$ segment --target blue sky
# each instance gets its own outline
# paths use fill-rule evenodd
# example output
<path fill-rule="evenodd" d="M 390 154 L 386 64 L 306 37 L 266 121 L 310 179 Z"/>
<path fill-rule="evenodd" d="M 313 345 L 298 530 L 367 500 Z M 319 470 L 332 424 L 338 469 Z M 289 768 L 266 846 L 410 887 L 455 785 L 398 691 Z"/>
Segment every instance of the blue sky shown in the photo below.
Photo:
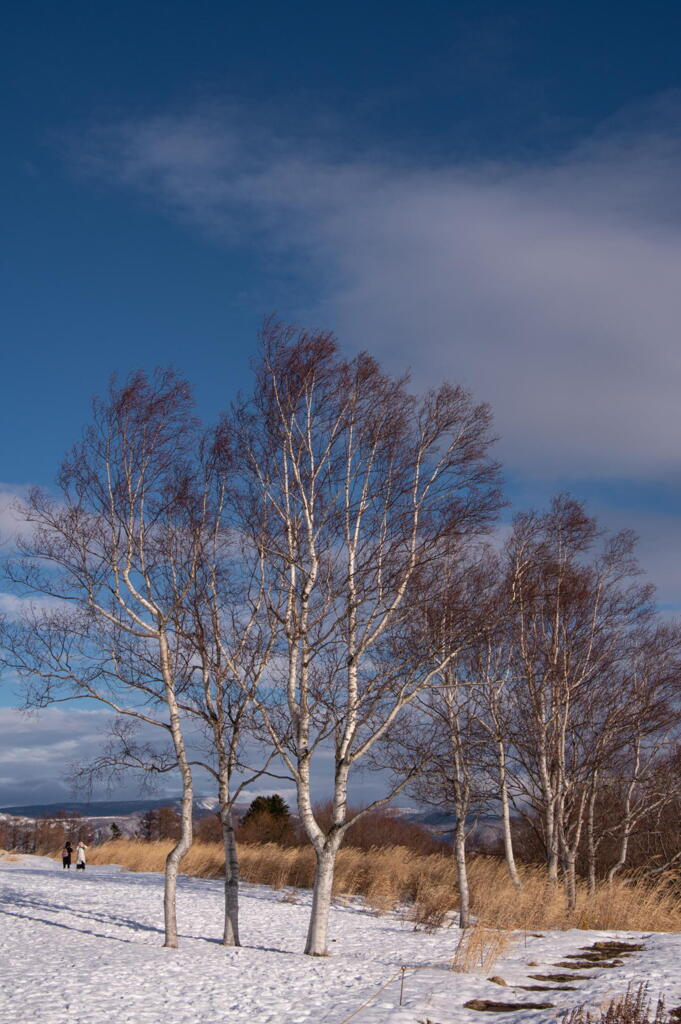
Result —
<path fill-rule="evenodd" d="M 12 525 L 2 503 L 28 483 L 51 484 L 60 459 L 88 417 L 90 399 L 113 373 L 171 362 L 194 382 L 200 411 L 211 419 L 247 381 L 258 325 L 266 314 L 335 330 L 350 352 L 365 346 L 396 372 L 411 366 L 418 387 L 449 378 L 463 381 L 494 407 L 510 495 L 516 505 L 541 504 L 557 489 L 568 487 L 611 527 L 634 527 L 641 536 L 641 560 L 659 586 L 662 607 L 681 609 L 681 573 L 678 567 L 680 475 L 681 169 L 681 8 L 676 4 L 446 2 L 313 4 L 238 3 L 48 4 L 28 1 L 5 13 L 0 75 L 4 80 L 0 168 L 3 221 L 0 327 L 3 367 L 0 409 L 0 529 Z"/>

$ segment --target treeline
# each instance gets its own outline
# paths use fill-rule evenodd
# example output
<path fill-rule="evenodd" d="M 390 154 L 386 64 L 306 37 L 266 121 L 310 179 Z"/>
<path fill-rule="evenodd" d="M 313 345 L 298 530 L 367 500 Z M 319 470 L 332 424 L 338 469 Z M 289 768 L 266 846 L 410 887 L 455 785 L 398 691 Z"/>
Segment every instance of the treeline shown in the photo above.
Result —
<path fill-rule="evenodd" d="M 225 862 L 225 944 L 238 944 L 238 857 L 232 811 L 244 788 L 264 779 L 292 779 L 296 789 L 299 819 L 316 864 L 306 953 L 324 955 L 337 851 L 361 820 L 405 791 L 454 813 L 461 924 L 468 924 L 467 829 L 482 808 L 500 814 L 508 871 L 519 887 L 512 821 L 522 818 L 544 860 L 550 885 L 564 884 L 568 904 L 574 907 L 576 868 L 583 863 L 590 879 L 625 868 L 638 835 L 672 812 L 678 789 L 680 629 L 657 619 L 651 587 L 641 582 L 631 533 L 607 535 L 576 501 L 563 494 L 544 512 L 521 513 L 508 531 L 494 533 L 503 503 L 498 467 L 491 455 L 491 411 L 449 383 L 417 397 L 405 378 L 390 377 L 367 353 L 346 360 L 332 337 L 268 323 L 264 330 L 251 396 L 238 399 L 211 430 L 196 422 L 188 383 L 169 371 L 134 375 L 93 402 L 93 420 L 60 468 L 58 498 L 35 489 L 20 506 L 19 557 L 7 561 L 6 575 L 20 597 L 21 613 L 1 625 L 3 664 L 24 682 L 27 705 L 42 707 L 54 700 L 91 697 L 117 714 L 112 737 L 88 773 L 178 773 L 183 784 L 179 836 L 166 860 L 165 945 L 177 945 L 175 896 L 177 869 L 192 843 L 193 778 L 198 767 L 215 778 Z M 365 771 L 378 771 L 385 796 L 362 805 L 354 801 L 353 781 Z M 662 871 L 678 863 L 679 852 L 662 844 L 651 853 L 650 870 Z M 327 814 L 312 805 L 319 777 L 333 797 Z"/>
<path fill-rule="evenodd" d="M 398 846 L 424 855 L 447 852 L 450 848 L 444 837 L 389 810 L 378 810 L 356 818 L 346 837 L 345 845 L 364 850 L 381 847 Z M 308 846 L 307 836 L 298 818 L 292 814 L 286 802 L 277 794 L 255 798 L 244 815 L 234 821 L 237 843 L 255 845 L 271 843 L 284 848 Z M 145 813 L 135 834 L 136 838 L 148 841 L 180 838 L 182 825 L 180 814 L 171 807 L 153 809 Z M 195 819 L 193 826 L 194 839 L 201 843 L 222 843 L 222 825 L 218 814 L 209 813 Z M 333 811 L 332 803 L 328 802 L 314 807 L 315 816 L 324 828 L 331 826 Z"/>
<path fill-rule="evenodd" d="M 89 845 L 97 840 L 104 841 L 120 837 L 120 830 L 105 829 L 97 830 L 77 812 L 63 810 L 51 815 L 44 815 L 34 820 L 11 816 L 0 822 L 0 849 L 10 850 L 31 854 L 52 854 L 57 849 L 61 849 L 68 839 L 74 847 L 81 841 Z"/>

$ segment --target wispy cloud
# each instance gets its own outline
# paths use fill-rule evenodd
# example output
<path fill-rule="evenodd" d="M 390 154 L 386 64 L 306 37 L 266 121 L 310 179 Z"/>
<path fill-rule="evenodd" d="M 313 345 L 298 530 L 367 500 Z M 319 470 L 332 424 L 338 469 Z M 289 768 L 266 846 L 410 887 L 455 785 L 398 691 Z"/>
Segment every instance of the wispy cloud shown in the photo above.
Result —
<path fill-rule="evenodd" d="M 92 134 L 76 151 L 80 166 L 116 185 L 144 192 L 172 214 L 230 245 L 249 243 L 288 254 L 316 298 L 298 315 L 337 330 L 347 344 L 367 347 L 397 367 L 409 363 L 421 384 L 447 376 L 464 381 L 494 406 L 506 463 L 522 472 L 550 477 L 604 475 L 651 478 L 679 467 L 681 351 L 677 336 L 681 313 L 681 210 L 676 192 L 681 163 L 681 137 L 674 126 L 680 103 L 673 96 L 653 107 L 627 112 L 569 153 L 550 163 L 428 166 L 375 154 L 343 160 L 249 123 L 244 116 L 203 113 L 123 123 Z"/>
<path fill-rule="evenodd" d="M 3 748 L 0 754 L 0 806 L 87 799 L 89 792 L 75 792 L 69 779 L 73 766 L 88 764 L 102 753 L 114 716 L 110 711 L 100 708 L 85 709 L 82 704 L 69 707 L 54 707 L 28 712 L 0 706 L 0 730 L 3 736 Z M 92 793 L 94 799 L 138 797 L 141 791 L 139 777 L 132 775 L 112 780 L 111 792 L 107 778 L 96 781 Z M 180 780 L 172 773 L 165 777 L 153 795 L 175 797 L 180 791 Z M 141 730 L 142 739 L 159 742 L 158 730 L 149 727 Z M 205 778 L 199 772 L 198 783 L 206 783 Z"/>
<path fill-rule="evenodd" d="M 66 609 L 70 607 L 67 602 L 63 602 L 55 598 L 47 597 L 20 596 L 10 592 L 0 592 L 0 616 L 4 616 L 8 619 L 17 621 L 25 617 L 27 613 L 53 610 L 57 608 Z"/>
<path fill-rule="evenodd" d="M 41 712 L 28 713 L 0 707 L 0 727 L 4 738 L 2 755 L 0 759 L 0 806 L 66 799 L 73 798 L 73 793 L 64 778 L 72 761 L 91 758 L 98 753 L 111 716 L 102 711 L 48 709 Z"/>
<path fill-rule="evenodd" d="M 27 487 L 20 485 L 14 485 L 0 482 L 0 549 L 11 549 L 15 544 L 18 536 L 27 536 L 30 531 L 30 527 L 22 521 L 22 517 L 17 510 L 17 504 L 26 497 Z"/>
<path fill-rule="evenodd" d="M 33 713 L 0 706 L 0 733 L 3 737 L 3 746 L 0 752 L 0 807 L 48 802 L 52 803 L 87 798 L 88 792 L 75 792 L 68 780 L 73 766 L 90 763 L 103 752 L 115 716 L 108 710 L 95 707 L 86 710 L 82 703 L 73 706 L 49 707 Z M 96 780 L 92 793 L 92 799 L 131 799 L 141 796 L 144 781 L 140 775 L 132 773 L 114 778 L 110 792 L 107 779 Z M 296 792 L 289 779 L 264 777 L 242 792 L 240 802 L 250 801 L 257 796 L 278 792 L 295 808 Z M 328 751 L 321 751 L 313 786 L 316 799 L 326 800 L 330 791 L 333 769 Z M 157 788 L 143 790 L 148 795 L 176 799 L 181 789 L 181 779 L 173 772 L 156 779 Z M 196 795 L 215 796 L 215 782 L 202 769 L 195 767 L 194 778 Z M 352 793 L 368 792 L 375 796 L 381 785 L 374 772 L 369 778 L 357 781 Z M 204 748 L 200 736 L 190 728 L 186 728 L 185 738 L 193 758 Z M 140 739 L 157 745 L 165 740 L 157 728 L 142 726 L 139 735 Z M 153 782 L 146 778 L 147 788 Z"/>

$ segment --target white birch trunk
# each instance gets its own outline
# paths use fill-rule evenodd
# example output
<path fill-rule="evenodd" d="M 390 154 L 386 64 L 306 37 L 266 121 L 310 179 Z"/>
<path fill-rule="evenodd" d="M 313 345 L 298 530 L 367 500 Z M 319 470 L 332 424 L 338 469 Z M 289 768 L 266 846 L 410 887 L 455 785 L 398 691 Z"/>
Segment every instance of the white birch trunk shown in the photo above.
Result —
<path fill-rule="evenodd" d="M 178 944 L 176 900 L 177 876 L 180 864 L 183 858 L 190 849 L 192 842 L 192 826 L 193 790 L 191 772 L 185 761 L 181 768 L 183 783 L 183 793 L 181 811 L 181 832 L 180 839 L 166 858 L 165 873 L 164 898 L 165 947 L 176 948 Z"/>
<path fill-rule="evenodd" d="M 623 823 L 623 831 L 620 846 L 620 850 L 618 860 L 608 871 L 607 880 L 609 884 L 612 884 L 616 873 L 620 871 L 625 864 L 627 859 L 630 834 L 630 822 L 628 816 Z"/>
<path fill-rule="evenodd" d="M 608 871 L 607 880 L 609 884 L 613 882 L 615 875 L 626 863 L 630 836 L 633 827 L 632 816 L 632 800 L 637 781 L 640 765 L 640 742 L 637 737 L 635 748 L 635 760 L 631 779 L 627 789 L 622 827 L 622 835 L 618 860 Z"/>
<path fill-rule="evenodd" d="M 315 956 L 328 956 L 328 924 L 331 905 L 334 874 L 338 843 L 325 843 L 323 847 L 315 849 L 316 861 L 312 906 L 304 954 Z"/>
<path fill-rule="evenodd" d="M 567 905 L 568 911 L 575 911 L 577 903 L 576 876 L 576 859 L 580 844 L 584 820 L 584 815 L 587 789 L 583 788 L 580 799 L 573 813 L 574 817 L 572 834 L 570 840 L 565 826 L 564 813 L 564 808 L 561 808 L 561 815 L 559 819 L 559 835 L 562 858 Z"/>
<path fill-rule="evenodd" d="M 549 881 L 553 884 L 558 884 L 559 855 L 557 838 L 557 826 L 555 808 L 556 797 L 550 781 L 548 769 L 546 765 L 544 755 L 540 759 L 540 774 L 542 785 L 544 808 L 544 825 L 547 861 L 547 870 Z"/>
<path fill-rule="evenodd" d="M 167 641 L 162 632 L 159 638 L 160 655 L 170 721 L 170 729 L 182 779 L 181 830 L 180 839 L 166 858 L 164 896 L 165 947 L 176 948 L 178 944 L 176 899 L 177 877 L 180 863 L 192 845 L 193 784 L 191 768 L 187 759 L 176 696 L 172 679 Z"/>
<path fill-rule="evenodd" d="M 468 880 L 465 844 L 465 820 L 458 815 L 455 832 L 455 856 L 457 875 L 457 884 L 459 892 L 459 928 L 464 929 L 470 927 L 470 896 Z"/>
<path fill-rule="evenodd" d="M 500 788 L 500 795 L 502 810 L 502 821 L 505 857 L 508 870 L 513 883 L 518 889 L 522 888 L 522 884 L 515 861 L 511 828 L 508 789 L 506 774 L 506 764 L 504 743 L 500 740 L 498 744 L 498 757 Z"/>

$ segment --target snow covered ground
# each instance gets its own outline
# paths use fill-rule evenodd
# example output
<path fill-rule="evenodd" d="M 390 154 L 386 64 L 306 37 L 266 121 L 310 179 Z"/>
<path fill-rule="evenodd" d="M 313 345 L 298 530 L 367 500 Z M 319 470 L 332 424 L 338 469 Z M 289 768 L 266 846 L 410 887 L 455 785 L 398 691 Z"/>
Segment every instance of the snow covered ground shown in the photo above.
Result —
<path fill-rule="evenodd" d="M 397 916 L 374 916 L 357 906 L 334 906 L 331 925 L 331 958 L 315 959 L 301 955 L 309 908 L 309 893 L 298 894 L 298 903 L 282 902 L 282 893 L 257 886 L 244 886 L 242 905 L 242 949 L 221 947 L 221 883 L 182 877 L 179 888 L 180 950 L 162 949 L 162 879 L 159 875 L 127 873 L 114 867 L 89 867 L 84 875 L 46 858 L 25 856 L 16 861 L 0 860 L 0 1024 L 252 1024 L 341 1023 L 405 965 L 411 969 L 450 958 L 459 936 L 455 927 L 424 935 Z M 629 980 L 649 980 L 653 996 L 662 991 L 669 1008 L 681 1005 L 681 935 L 571 932 L 519 937 L 490 973 L 505 978 L 509 988 L 489 982 L 484 975 L 457 974 L 438 966 L 406 974 L 402 1007 L 399 1003 L 400 980 L 395 980 L 352 1019 L 357 1024 L 467 1024 L 493 1020 L 502 1024 L 555 1021 L 559 1012 L 583 1002 L 593 1006 L 625 989 Z M 511 986 L 537 984 L 528 975 L 562 971 L 554 965 L 594 941 L 617 938 L 644 942 L 645 950 L 630 957 L 621 967 L 582 970 L 574 991 L 530 992 Z M 555 1003 L 555 1009 L 490 1014 L 462 1008 L 470 999 Z"/>

